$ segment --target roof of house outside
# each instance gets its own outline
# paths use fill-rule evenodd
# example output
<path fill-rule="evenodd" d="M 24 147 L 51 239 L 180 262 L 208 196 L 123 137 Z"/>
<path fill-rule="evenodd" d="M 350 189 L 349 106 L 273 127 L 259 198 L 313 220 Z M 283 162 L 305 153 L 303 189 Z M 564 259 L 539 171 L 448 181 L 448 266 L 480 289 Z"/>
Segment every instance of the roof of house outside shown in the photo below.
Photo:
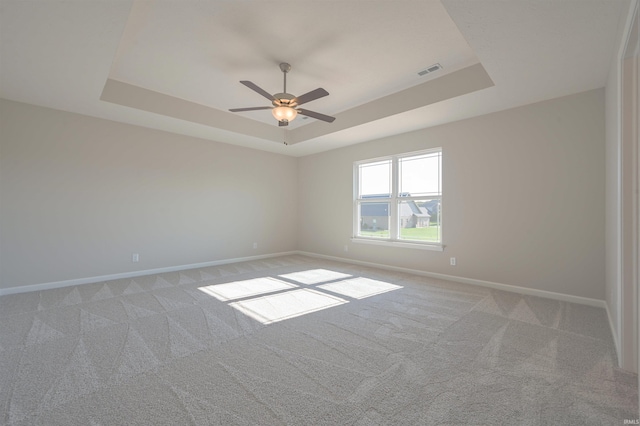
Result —
<path fill-rule="evenodd" d="M 431 216 L 426 208 L 418 206 L 414 200 L 407 200 L 400 203 L 400 218 L 408 217 L 415 215 L 418 217 L 425 217 L 427 218 Z M 379 217 L 384 216 L 389 216 L 389 203 L 363 203 L 361 206 L 361 216 L 375 216 Z"/>

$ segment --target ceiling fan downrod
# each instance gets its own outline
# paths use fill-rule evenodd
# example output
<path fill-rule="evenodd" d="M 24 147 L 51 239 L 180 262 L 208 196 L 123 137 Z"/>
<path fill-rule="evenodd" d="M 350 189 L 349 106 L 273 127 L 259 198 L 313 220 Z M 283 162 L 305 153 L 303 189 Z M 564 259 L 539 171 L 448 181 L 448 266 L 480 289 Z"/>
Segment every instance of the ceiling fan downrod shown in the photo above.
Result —
<path fill-rule="evenodd" d="M 283 73 L 284 80 L 284 84 L 283 93 L 287 93 L 286 84 L 286 78 L 287 74 L 291 69 L 291 65 L 287 63 L 280 63 L 279 67 Z"/>

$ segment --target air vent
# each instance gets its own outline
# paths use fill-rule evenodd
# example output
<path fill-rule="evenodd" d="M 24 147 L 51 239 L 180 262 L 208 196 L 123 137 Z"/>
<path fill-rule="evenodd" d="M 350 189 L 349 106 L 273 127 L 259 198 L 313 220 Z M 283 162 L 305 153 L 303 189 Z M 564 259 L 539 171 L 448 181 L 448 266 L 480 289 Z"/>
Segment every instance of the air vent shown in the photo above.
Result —
<path fill-rule="evenodd" d="M 442 69 L 442 66 L 438 63 L 431 66 L 418 72 L 419 77 L 420 76 L 423 76 L 439 70 Z"/>

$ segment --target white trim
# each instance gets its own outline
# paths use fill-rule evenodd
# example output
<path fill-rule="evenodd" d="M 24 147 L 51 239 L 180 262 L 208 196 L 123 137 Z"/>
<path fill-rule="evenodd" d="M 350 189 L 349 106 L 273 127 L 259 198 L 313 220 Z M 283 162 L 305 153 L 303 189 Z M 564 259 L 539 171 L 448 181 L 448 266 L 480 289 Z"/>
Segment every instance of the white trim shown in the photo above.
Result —
<path fill-rule="evenodd" d="M 442 147 L 438 146 L 414 151 L 391 154 L 385 155 L 378 157 L 366 159 L 358 160 L 353 163 L 356 165 L 371 163 L 380 162 L 391 159 L 393 157 L 404 157 L 415 156 L 424 154 L 425 155 L 433 153 L 442 151 Z"/>
<path fill-rule="evenodd" d="M 623 32 L 623 40 L 619 49 L 617 58 L 618 72 L 618 139 L 619 153 L 618 176 L 619 185 L 618 190 L 619 221 L 618 240 L 619 250 L 618 265 L 619 283 L 618 292 L 619 298 L 618 313 L 619 337 L 620 349 L 618 358 L 620 367 L 627 370 L 637 372 L 640 364 L 640 339 L 638 327 L 638 266 L 637 253 L 639 236 L 638 227 L 639 214 L 637 206 L 638 168 L 637 112 L 633 111 L 629 114 L 632 118 L 631 127 L 631 136 L 635 136 L 630 143 L 630 147 L 626 144 L 625 131 L 625 68 L 627 60 L 637 58 L 638 40 L 630 38 L 640 23 L 638 16 L 640 4 L 637 0 L 632 0 L 630 5 Z M 630 149 L 633 155 L 630 166 L 632 179 L 631 188 L 625 193 L 623 158 L 625 158 L 625 148 Z M 631 207 L 629 213 L 624 209 L 626 197 L 631 198 Z M 625 236 L 631 240 L 630 254 L 625 248 Z M 625 212 L 631 215 L 629 225 L 625 226 Z M 627 268 L 627 256 L 631 271 L 630 278 L 625 272 Z M 637 109 L 637 99 L 635 99 L 636 104 L 630 106 Z M 626 307 L 631 299 L 632 307 Z M 637 86 L 636 92 L 631 95 L 637 98 Z M 637 84 L 635 74 L 633 83 Z"/>
<path fill-rule="evenodd" d="M 0 289 L 0 296 L 12 294 L 61 288 L 76 285 L 87 284 L 106 281 L 125 278 L 131 278 L 140 276 L 170 272 L 228 264 L 296 254 L 296 251 L 285 252 L 236 258 L 219 260 L 160 268 L 113 274 L 45 283 Z"/>
<path fill-rule="evenodd" d="M 350 242 L 357 243 L 393 247 L 409 248 L 414 249 L 434 251 L 444 251 L 444 245 L 438 243 L 436 244 L 431 243 L 413 242 L 407 242 L 395 240 L 378 239 L 359 237 L 353 237 Z"/>
<path fill-rule="evenodd" d="M 404 201 L 439 198 L 441 207 L 442 203 L 442 169 L 443 147 L 434 147 L 417 151 L 389 155 L 372 159 L 358 160 L 353 163 L 353 217 L 352 242 L 362 242 L 362 240 L 354 241 L 360 238 L 368 239 L 362 236 L 360 227 L 361 219 L 361 208 L 364 203 L 388 203 L 389 207 L 388 229 L 389 233 L 389 238 L 377 240 L 374 244 L 381 244 L 381 240 L 386 244 L 398 247 L 419 248 L 415 245 L 422 243 L 416 241 L 407 244 L 399 238 L 400 225 L 399 210 L 400 203 Z M 427 195 L 400 197 L 400 161 L 406 158 L 418 156 L 427 156 L 436 154 L 438 158 L 438 191 L 438 195 Z M 360 198 L 361 176 L 360 172 L 363 165 L 369 165 L 386 162 L 390 162 L 390 192 L 389 197 L 371 198 Z M 438 216 L 440 242 L 435 245 L 441 246 L 441 249 L 428 247 L 422 249 L 442 251 L 442 210 L 440 209 Z"/>
<path fill-rule="evenodd" d="M 0 289 L 0 296 L 20 293 L 52 289 L 124 278 L 131 278 L 139 276 L 214 266 L 296 254 L 306 256 L 394 271 L 409 273 L 416 275 L 473 285 L 521 294 L 596 307 L 605 309 L 610 328 L 612 332 L 614 346 L 618 354 L 620 350 L 619 341 L 616 334 L 609 308 L 605 300 L 594 299 L 571 295 L 493 282 L 424 271 L 381 264 L 297 250 L 292 251 L 230 259 L 226 259 L 206 262 L 130 272 L 54 282 Z"/>
<path fill-rule="evenodd" d="M 410 273 L 416 275 L 468 284 L 539 297 L 597 307 L 605 308 L 611 324 L 608 308 L 604 300 L 594 299 L 535 289 L 475 279 L 412 269 L 339 257 L 324 255 L 300 250 L 213 261 L 191 264 L 122 273 L 76 279 L 0 289 L 0 296 L 19 293 L 52 289 L 111 280 L 192 269 L 270 258 L 295 254 L 382 269 Z M 614 343 L 618 340 L 614 336 Z"/>
<path fill-rule="evenodd" d="M 595 299 L 529 288 L 487 281 L 424 271 L 387 265 L 379 263 L 375 263 L 319 254 L 310 252 L 298 251 L 297 254 L 313 257 L 371 267 L 400 272 L 410 273 L 416 275 L 468 284 L 521 294 L 534 296 L 567 302 L 602 308 L 606 308 L 606 304 L 605 300 Z"/>
<path fill-rule="evenodd" d="M 392 241 L 398 241 L 400 234 L 399 225 L 400 227 L 399 202 L 399 195 L 400 187 L 399 183 L 400 175 L 399 164 L 400 164 L 398 155 L 391 158 L 392 165 L 391 170 L 392 174 L 391 179 L 392 179 L 391 198 L 389 205 L 389 234 Z M 360 233 L 354 235 L 357 237 Z"/>

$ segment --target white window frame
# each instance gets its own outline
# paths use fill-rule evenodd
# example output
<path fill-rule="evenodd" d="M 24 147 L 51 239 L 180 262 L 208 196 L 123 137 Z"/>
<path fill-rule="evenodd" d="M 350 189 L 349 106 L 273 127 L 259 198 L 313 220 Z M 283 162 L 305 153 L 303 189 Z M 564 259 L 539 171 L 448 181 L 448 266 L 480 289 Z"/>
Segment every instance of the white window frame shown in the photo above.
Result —
<path fill-rule="evenodd" d="M 442 161 L 443 151 L 441 147 L 423 150 L 358 161 L 354 162 L 353 171 L 353 231 L 351 241 L 355 243 L 360 243 L 387 246 L 439 251 L 444 251 L 443 236 L 442 207 L 439 214 L 440 232 L 440 242 L 434 242 L 399 239 L 399 233 L 400 227 L 398 215 L 399 203 L 403 201 L 422 200 L 426 196 L 399 196 L 399 165 L 400 159 L 422 155 L 440 153 L 441 158 L 439 174 L 440 197 L 440 205 L 442 206 Z M 391 193 L 389 198 L 377 198 L 365 201 L 363 203 L 373 203 L 378 202 L 389 203 L 389 238 L 370 237 L 359 235 L 360 229 L 360 205 L 367 199 L 359 198 L 360 178 L 359 170 L 361 165 L 378 162 L 391 160 Z"/>

